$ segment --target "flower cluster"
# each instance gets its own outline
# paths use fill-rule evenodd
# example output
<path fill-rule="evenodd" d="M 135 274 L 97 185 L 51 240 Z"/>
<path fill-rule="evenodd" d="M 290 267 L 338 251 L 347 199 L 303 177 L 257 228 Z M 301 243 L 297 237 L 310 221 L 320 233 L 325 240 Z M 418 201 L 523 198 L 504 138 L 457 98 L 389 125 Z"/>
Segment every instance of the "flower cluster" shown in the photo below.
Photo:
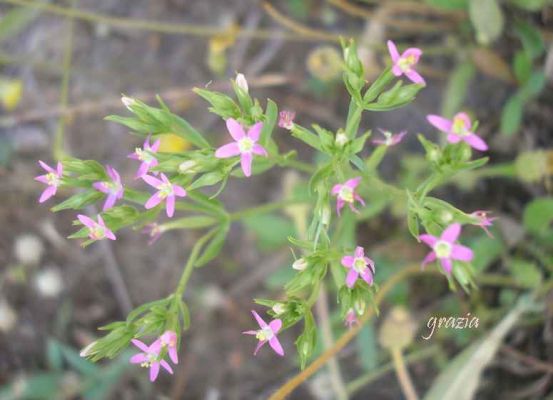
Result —
<path fill-rule="evenodd" d="M 166 331 L 158 338 L 152 344 L 148 345 L 137 339 L 132 339 L 131 341 L 141 352 L 134 355 L 130 358 L 130 363 L 134 364 L 138 364 L 142 367 L 150 369 L 149 374 L 150 381 L 154 382 L 157 378 L 161 367 L 163 367 L 168 373 L 173 374 L 172 366 L 164 359 L 165 355 L 168 354 L 170 359 L 175 365 L 178 364 L 178 359 L 177 344 L 178 340 L 177 335 L 174 331 Z"/>

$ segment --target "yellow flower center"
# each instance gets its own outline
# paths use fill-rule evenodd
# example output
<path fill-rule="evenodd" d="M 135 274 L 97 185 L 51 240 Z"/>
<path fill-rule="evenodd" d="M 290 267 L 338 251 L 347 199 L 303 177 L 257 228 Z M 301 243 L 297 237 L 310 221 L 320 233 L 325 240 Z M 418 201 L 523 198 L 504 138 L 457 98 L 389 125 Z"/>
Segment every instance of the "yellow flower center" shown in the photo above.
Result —
<path fill-rule="evenodd" d="M 435 253 L 438 258 L 449 258 L 451 254 L 452 248 L 451 244 L 445 241 L 441 240 L 440 240 L 438 241 L 437 241 L 433 248 Z"/>
<path fill-rule="evenodd" d="M 139 160 L 145 162 L 150 162 L 154 160 L 156 158 L 151 155 L 151 154 L 144 150 L 140 148 L 136 148 L 135 151 L 136 155 L 137 155 Z"/>
<path fill-rule="evenodd" d="M 60 179 L 56 173 L 51 172 L 45 175 L 49 186 L 55 186 L 55 187 L 59 186 L 60 182 Z"/>
<path fill-rule="evenodd" d="M 364 259 L 363 257 L 358 257 L 354 259 L 353 266 L 354 270 L 358 272 L 359 273 L 364 273 L 367 268 L 367 264 Z"/>
<path fill-rule="evenodd" d="M 241 153 L 245 153 L 253 151 L 252 150 L 254 145 L 254 141 L 248 137 L 244 137 L 238 141 L 238 145 Z"/>
<path fill-rule="evenodd" d="M 461 136 L 465 136 L 469 134 L 469 132 L 465 125 L 465 121 L 460 117 L 454 117 L 453 122 L 452 129 L 455 134 Z"/>
<path fill-rule="evenodd" d="M 401 57 L 398 61 L 398 65 L 403 72 L 409 72 L 414 64 L 416 64 L 416 59 L 414 55 L 412 55 L 405 57 Z"/>
<path fill-rule="evenodd" d="M 274 333 L 273 332 L 269 326 L 266 327 L 261 329 L 257 331 L 256 336 L 256 338 L 260 341 L 267 341 L 273 338 L 274 337 Z"/>
<path fill-rule="evenodd" d="M 343 185 L 340 189 L 339 194 L 338 193 L 339 198 L 346 202 L 351 203 L 353 203 L 354 199 L 353 189 L 347 186 Z"/>

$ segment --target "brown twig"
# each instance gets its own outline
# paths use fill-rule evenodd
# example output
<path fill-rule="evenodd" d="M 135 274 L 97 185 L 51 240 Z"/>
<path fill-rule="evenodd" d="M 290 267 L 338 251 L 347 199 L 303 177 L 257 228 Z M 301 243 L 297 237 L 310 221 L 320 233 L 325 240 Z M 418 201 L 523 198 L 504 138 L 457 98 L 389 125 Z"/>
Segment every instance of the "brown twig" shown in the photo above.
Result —
<path fill-rule="evenodd" d="M 553 374 L 553 364 L 548 363 L 535 358 L 527 354 L 525 354 L 516 349 L 512 347 L 504 344 L 501 348 L 502 352 L 509 355 L 530 366 L 535 368 L 535 369 L 546 373 Z"/>

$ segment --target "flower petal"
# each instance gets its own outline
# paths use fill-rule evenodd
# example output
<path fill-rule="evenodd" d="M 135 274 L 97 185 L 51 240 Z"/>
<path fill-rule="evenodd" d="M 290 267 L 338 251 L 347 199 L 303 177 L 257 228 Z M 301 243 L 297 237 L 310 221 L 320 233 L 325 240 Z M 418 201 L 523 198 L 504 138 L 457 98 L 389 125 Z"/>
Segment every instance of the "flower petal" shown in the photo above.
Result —
<path fill-rule="evenodd" d="M 342 257 L 341 263 L 344 267 L 349 268 L 350 268 L 353 266 L 354 258 L 353 256 L 349 255 Z"/>
<path fill-rule="evenodd" d="M 435 261 L 436 259 L 436 255 L 434 251 L 428 253 L 426 257 L 423 260 L 421 264 L 421 267 L 424 268 L 428 264 Z"/>
<path fill-rule="evenodd" d="M 451 259 L 447 258 L 442 258 L 440 260 L 442 267 L 447 274 L 450 274 L 452 269 L 452 264 Z"/>
<path fill-rule="evenodd" d="M 180 186 L 176 185 L 173 185 L 173 191 L 176 196 L 181 197 L 185 197 L 187 194 L 186 190 Z"/>
<path fill-rule="evenodd" d="M 154 187 L 157 188 L 163 184 L 163 181 L 160 180 L 152 176 L 148 175 L 145 175 L 141 177 L 145 182 Z"/>
<path fill-rule="evenodd" d="M 461 138 L 472 147 L 476 149 L 481 151 L 485 151 L 488 150 L 488 146 L 485 141 L 475 134 L 473 133 L 472 133 L 468 135 Z"/>
<path fill-rule="evenodd" d="M 450 143 L 454 144 L 459 143 L 462 139 L 461 137 L 455 134 L 451 133 L 450 132 L 447 136 L 447 141 Z"/>
<path fill-rule="evenodd" d="M 48 186 L 42 193 L 39 199 L 39 203 L 43 203 L 44 202 L 50 198 L 55 195 L 57 188 L 54 186 Z"/>
<path fill-rule="evenodd" d="M 450 132 L 452 126 L 452 122 L 449 120 L 440 116 L 436 115 L 427 115 L 426 119 L 433 126 L 441 131 L 448 133 Z"/>
<path fill-rule="evenodd" d="M 410 71 L 405 72 L 405 74 L 409 80 L 411 80 L 413 83 L 422 85 L 426 85 L 425 79 L 415 70 L 413 69 L 408 70 Z"/>
<path fill-rule="evenodd" d="M 93 188 L 94 188 L 99 191 L 105 193 L 107 193 L 109 190 L 105 182 L 95 182 L 92 184 Z"/>
<path fill-rule="evenodd" d="M 390 40 L 387 41 L 387 45 L 389 52 L 389 53 L 394 64 L 399 60 L 400 56 L 396 46 L 394 42 Z"/>
<path fill-rule="evenodd" d="M 370 270 L 366 269 L 363 274 L 361 274 L 362 279 L 367 283 L 367 284 L 372 285 L 373 281 L 373 276 Z"/>
<path fill-rule="evenodd" d="M 147 352 L 148 350 L 148 346 L 144 343 L 141 341 L 137 339 L 132 339 L 131 342 L 138 348 L 144 352 Z"/>
<path fill-rule="evenodd" d="M 166 213 L 169 218 L 170 218 L 174 215 L 175 203 L 175 196 L 173 195 L 169 195 L 166 199 Z"/>
<path fill-rule="evenodd" d="M 253 153 L 258 155 L 267 157 L 268 155 L 268 154 L 265 148 L 257 143 L 253 145 L 252 151 Z"/>
<path fill-rule="evenodd" d="M 266 322 L 262 319 L 256 311 L 253 310 L 251 311 L 254 317 L 261 328 L 264 328 L 268 326 Z"/>
<path fill-rule="evenodd" d="M 96 227 L 97 223 L 95 221 L 88 217 L 84 215 L 81 214 L 77 216 L 77 217 L 81 223 L 87 227 L 92 229 Z"/>
<path fill-rule="evenodd" d="M 279 332 L 282 326 L 282 321 L 279 319 L 275 319 L 269 323 L 269 326 L 273 332 L 275 334 Z"/>
<path fill-rule="evenodd" d="M 258 122 L 251 126 L 247 132 L 247 136 L 255 142 L 259 140 L 261 129 L 262 131 L 263 124 L 262 122 Z"/>
<path fill-rule="evenodd" d="M 103 211 L 105 211 L 111 208 L 115 205 L 117 199 L 117 195 L 116 194 L 112 194 L 110 193 L 107 197 L 103 206 Z"/>
<path fill-rule="evenodd" d="M 218 158 L 227 158 L 239 155 L 240 153 L 240 149 L 238 143 L 234 142 L 233 143 L 229 143 L 218 148 L 215 153 L 215 157 Z"/>
<path fill-rule="evenodd" d="M 415 63 L 418 62 L 418 61 L 422 54 L 422 50 L 418 48 L 408 48 L 402 53 L 401 57 L 403 58 L 410 57 L 414 57 L 415 61 Z"/>
<path fill-rule="evenodd" d="M 471 261 L 473 258 L 473 251 L 469 248 L 465 246 L 456 244 L 452 246 L 452 250 L 451 257 L 454 259 L 465 261 Z"/>
<path fill-rule="evenodd" d="M 344 185 L 353 190 L 358 186 L 362 178 L 359 176 L 348 180 L 344 183 Z"/>
<path fill-rule="evenodd" d="M 148 359 L 145 353 L 139 353 L 132 356 L 129 361 L 133 364 L 139 364 L 144 362 Z"/>
<path fill-rule="evenodd" d="M 169 347 L 168 353 L 170 358 L 174 364 L 178 364 L 178 352 L 176 348 L 177 347 Z"/>
<path fill-rule="evenodd" d="M 455 242 L 460 234 L 461 230 L 461 226 L 459 223 L 455 223 L 450 225 L 442 232 L 440 239 L 445 241 L 451 243 Z"/>
<path fill-rule="evenodd" d="M 427 234 L 421 234 L 423 235 L 419 235 L 419 239 L 426 244 L 431 247 L 433 247 L 437 241 L 439 239 L 435 237 L 435 236 Z"/>
<path fill-rule="evenodd" d="M 348 273 L 347 277 L 346 278 L 346 284 L 348 288 L 352 288 L 358 278 L 359 273 L 352 268 Z"/>
<path fill-rule="evenodd" d="M 169 364 L 164 360 L 160 360 L 160 364 L 165 370 L 171 374 L 173 374 L 173 370 Z"/>
<path fill-rule="evenodd" d="M 151 365 L 150 369 L 149 378 L 151 382 L 155 381 L 156 380 L 159 373 L 160 367 L 160 363 L 158 362 L 153 362 Z"/>
<path fill-rule="evenodd" d="M 340 191 L 342 187 L 342 185 L 341 184 L 338 184 L 334 185 L 331 191 L 331 192 L 333 195 L 337 195 Z"/>
<path fill-rule="evenodd" d="M 283 356 L 284 356 L 284 351 L 277 337 L 275 336 L 273 336 L 269 341 L 269 343 L 272 348 L 278 355 Z"/>
<path fill-rule="evenodd" d="M 254 353 L 254 357 L 256 355 L 262 346 L 266 343 L 268 342 L 266 341 L 259 341 L 255 349 L 253 355 Z"/>
<path fill-rule="evenodd" d="M 233 139 L 237 141 L 245 137 L 246 135 L 242 126 L 238 121 L 232 118 L 230 118 L 226 120 L 226 126 L 229 133 L 232 137 Z"/>
<path fill-rule="evenodd" d="M 150 165 L 146 162 L 142 162 L 139 167 L 135 176 L 135 179 L 141 178 L 145 176 L 148 173 Z"/>
<path fill-rule="evenodd" d="M 43 169 L 50 173 L 55 173 L 56 171 L 44 162 L 40 160 L 38 162 Z"/>
<path fill-rule="evenodd" d="M 364 257 L 364 251 L 363 247 L 359 246 L 357 246 L 354 253 L 354 256 L 358 258 Z"/>
<path fill-rule="evenodd" d="M 253 157 L 251 153 L 244 153 L 242 154 L 241 155 L 241 166 L 245 176 L 249 177 L 251 176 L 252 160 Z"/>
<path fill-rule="evenodd" d="M 144 205 L 144 206 L 146 209 L 150 209 L 158 205 L 162 200 L 158 193 L 156 193 L 150 197 Z"/>

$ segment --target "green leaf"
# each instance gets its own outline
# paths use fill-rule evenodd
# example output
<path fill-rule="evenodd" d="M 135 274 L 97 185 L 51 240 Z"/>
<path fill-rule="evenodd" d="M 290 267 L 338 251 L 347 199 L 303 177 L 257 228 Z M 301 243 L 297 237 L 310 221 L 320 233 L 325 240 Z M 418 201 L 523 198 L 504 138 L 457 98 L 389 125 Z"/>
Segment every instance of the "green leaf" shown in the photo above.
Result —
<path fill-rule="evenodd" d="M 506 251 L 506 246 L 500 238 L 489 238 L 486 234 L 482 234 L 471 243 L 471 248 L 474 253 L 474 258 L 472 262 L 473 268 L 478 272 L 483 272 Z"/>
<path fill-rule="evenodd" d="M 544 73 L 540 71 L 534 71 L 529 78 L 525 84 L 519 90 L 518 94 L 524 102 L 531 100 L 535 96 L 539 95 L 545 86 L 546 82 L 546 77 Z"/>
<path fill-rule="evenodd" d="M 525 207 L 523 215 L 523 223 L 528 232 L 539 235 L 546 233 L 551 227 L 553 220 L 553 198 L 549 197 L 542 197 L 533 200 Z"/>
<path fill-rule="evenodd" d="M 510 271 L 512 275 L 518 282 L 526 287 L 531 288 L 537 287 L 540 285 L 542 278 L 541 272 L 536 264 L 530 261 L 522 259 L 516 258 L 509 262 L 508 266 Z"/>
<path fill-rule="evenodd" d="M 203 250 L 201 256 L 199 256 L 194 265 L 197 267 L 203 266 L 212 260 L 220 253 L 225 242 L 226 237 L 230 228 L 230 223 L 224 223 L 219 229 Z"/>
<path fill-rule="evenodd" d="M 539 30 L 535 27 L 529 23 L 525 21 L 520 20 L 515 22 L 514 27 L 516 33 L 522 42 L 524 49 L 527 53 L 531 60 L 540 57 L 544 53 L 545 49 L 545 45 L 541 34 Z M 529 0 L 523 0 L 526 2 Z"/>
<path fill-rule="evenodd" d="M 519 131 L 522 120 L 524 103 L 520 96 L 515 94 L 509 99 L 503 108 L 502 112 L 501 119 L 500 129 L 503 134 L 510 136 Z"/>
<path fill-rule="evenodd" d="M 496 40 L 502 33 L 504 25 L 504 18 L 503 13 L 497 1 L 498 0 L 469 0 L 469 13 L 470 19 L 476 31 L 476 37 L 478 42 L 482 44 L 487 45 Z"/>
<path fill-rule="evenodd" d="M 423 0 L 427 4 L 439 8 L 450 10 L 466 10 L 468 7 L 468 0 Z"/>
<path fill-rule="evenodd" d="M 0 22 L 0 42 L 5 40 L 12 36 L 16 35 L 22 31 L 39 15 L 40 11 L 38 7 L 17 7 L 5 12 Z"/>
<path fill-rule="evenodd" d="M 293 224 L 289 219 L 277 214 L 265 214 L 263 215 L 253 216 L 243 220 L 244 225 L 255 235 L 259 247 L 263 250 L 268 250 L 275 249 L 287 244 L 288 237 L 295 234 L 295 229 Z"/>
<path fill-rule="evenodd" d="M 67 199 L 61 203 L 51 208 L 51 211 L 56 212 L 67 209 L 74 209 L 76 210 L 81 209 L 97 201 L 102 198 L 104 194 L 98 191 L 94 190 L 89 190 L 76 194 Z"/>
<path fill-rule="evenodd" d="M 532 71 L 532 62 L 527 52 L 523 51 L 519 51 L 515 53 L 513 61 L 513 68 L 515 76 L 517 80 L 521 85 L 527 82 L 531 75 Z"/>
<path fill-rule="evenodd" d="M 61 349 L 57 341 L 52 339 L 48 339 L 46 347 L 46 352 L 47 362 L 50 369 L 59 371 L 62 370 L 63 364 L 62 354 Z"/>
<path fill-rule="evenodd" d="M 278 108 L 275 102 L 268 98 L 267 104 L 264 123 L 260 135 L 260 144 L 265 147 L 266 147 L 270 140 L 276 124 L 278 117 Z"/>
<path fill-rule="evenodd" d="M 453 72 L 450 74 L 445 92 L 443 96 L 442 113 L 445 117 L 451 118 L 456 112 L 461 109 L 466 97 L 470 82 L 473 78 L 475 74 L 475 68 L 473 62 L 467 61 L 458 64 Z"/>
<path fill-rule="evenodd" d="M 200 96 L 210 103 L 212 107 L 209 108 L 210 111 L 220 116 L 225 119 L 232 118 L 236 119 L 240 117 L 241 113 L 239 106 L 228 96 L 224 94 L 217 92 L 212 91 L 205 89 L 195 88 L 193 91 Z"/>
<path fill-rule="evenodd" d="M 307 129 L 295 123 L 294 124 L 291 133 L 292 136 L 302 141 L 312 147 L 320 151 L 322 151 L 320 144 L 320 138 L 316 135 Z"/>
<path fill-rule="evenodd" d="M 509 0 L 509 3 L 521 9 L 528 11 L 532 11 L 534 12 L 542 10 L 546 6 L 551 4 L 551 0 Z"/>

